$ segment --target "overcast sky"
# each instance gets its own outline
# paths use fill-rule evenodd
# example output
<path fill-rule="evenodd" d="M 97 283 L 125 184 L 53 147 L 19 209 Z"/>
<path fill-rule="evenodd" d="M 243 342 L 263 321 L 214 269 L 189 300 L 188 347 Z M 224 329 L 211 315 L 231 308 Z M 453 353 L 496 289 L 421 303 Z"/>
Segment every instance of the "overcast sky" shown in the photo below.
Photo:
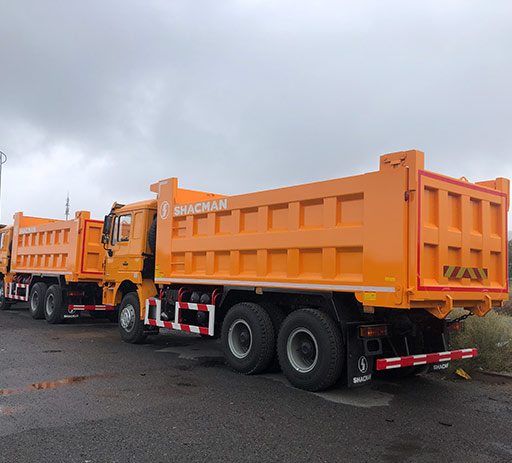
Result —
<path fill-rule="evenodd" d="M 0 149 L 9 156 L 2 172 L 1 220 L 10 223 L 13 212 L 21 210 L 30 215 L 63 218 L 66 193 L 70 194 L 72 210 L 91 210 L 94 218 L 103 218 L 114 201 L 127 203 L 153 197 L 148 185 L 164 178 L 178 176 L 181 187 L 227 194 L 235 194 L 350 175 L 378 169 L 379 154 L 415 148 L 426 152 L 426 169 L 475 181 L 512 175 L 512 1 L 321 1 L 219 0 L 145 1 L 0 0 Z"/>

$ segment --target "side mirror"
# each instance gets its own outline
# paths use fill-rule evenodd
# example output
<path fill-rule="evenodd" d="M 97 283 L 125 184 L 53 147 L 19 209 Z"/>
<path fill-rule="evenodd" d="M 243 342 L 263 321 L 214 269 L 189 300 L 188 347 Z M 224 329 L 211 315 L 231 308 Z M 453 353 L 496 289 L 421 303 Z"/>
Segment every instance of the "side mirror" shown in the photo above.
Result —
<path fill-rule="evenodd" d="M 103 230 L 101 240 L 102 244 L 107 244 L 110 240 L 110 233 L 112 230 L 112 215 L 110 214 L 105 216 L 105 220 L 103 222 Z"/>

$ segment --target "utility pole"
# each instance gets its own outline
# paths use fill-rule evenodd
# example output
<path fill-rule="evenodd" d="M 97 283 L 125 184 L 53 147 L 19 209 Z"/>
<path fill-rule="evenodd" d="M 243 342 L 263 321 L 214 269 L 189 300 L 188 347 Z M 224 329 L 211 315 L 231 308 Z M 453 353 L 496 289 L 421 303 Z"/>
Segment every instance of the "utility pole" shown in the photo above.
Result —
<path fill-rule="evenodd" d="M 70 204 L 69 193 L 68 191 L 65 206 L 65 212 L 66 220 L 68 220 L 69 216 L 70 208 Z"/>
<path fill-rule="evenodd" d="M 0 200 L 1 198 L 1 182 L 2 166 L 7 160 L 7 155 L 1 151 L 0 152 Z M 0 207 L 0 218 L 1 216 L 1 205 Z"/>

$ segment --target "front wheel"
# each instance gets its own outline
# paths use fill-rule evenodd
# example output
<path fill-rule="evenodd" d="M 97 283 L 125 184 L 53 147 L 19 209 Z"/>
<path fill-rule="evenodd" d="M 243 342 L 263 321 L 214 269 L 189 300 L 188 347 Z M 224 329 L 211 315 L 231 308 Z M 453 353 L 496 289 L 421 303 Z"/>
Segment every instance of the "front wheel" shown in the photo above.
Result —
<path fill-rule="evenodd" d="M 343 363 L 344 351 L 340 329 L 329 315 L 317 309 L 302 309 L 291 313 L 282 324 L 278 337 L 278 355 L 281 368 L 288 380 L 296 387 L 310 391 L 320 391 L 333 385 L 341 375 Z"/>
<path fill-rule="evenodd" d="M 247 302 L 234 305 L 227 314 L 224 320 L 222 328 L 222 346 L 226 363 L 236 371 L 245 374 L 255 374 L 264 371 L 269 365 L 274 355 L 275 349 L 275 337 L 273 325 L 270 317 L 266 311 L 259 305 Z"/>
<path fill-rule="evenodd" d="M 137 293 L 132 292 L 125 295 L 122 300 L 119 310 L 119 328 L 121 337 L 125 342 L 132 343 L 140 343 L 144 341 L 146 337 L 144 333 L 144 324 L 140 317 L 140 305 Z"/>

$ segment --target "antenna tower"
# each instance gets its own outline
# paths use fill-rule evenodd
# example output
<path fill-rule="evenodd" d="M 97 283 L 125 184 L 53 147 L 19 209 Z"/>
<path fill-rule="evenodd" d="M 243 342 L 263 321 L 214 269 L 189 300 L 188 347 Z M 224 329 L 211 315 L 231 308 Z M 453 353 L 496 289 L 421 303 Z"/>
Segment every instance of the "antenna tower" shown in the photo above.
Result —
<path fill-rule="evenodd" d="M 65 212 L 66 220 L 70 219 L 69 218 L 70 208 L 70 204 L 69 193 L 68 191 L 65 206 Z"/>

